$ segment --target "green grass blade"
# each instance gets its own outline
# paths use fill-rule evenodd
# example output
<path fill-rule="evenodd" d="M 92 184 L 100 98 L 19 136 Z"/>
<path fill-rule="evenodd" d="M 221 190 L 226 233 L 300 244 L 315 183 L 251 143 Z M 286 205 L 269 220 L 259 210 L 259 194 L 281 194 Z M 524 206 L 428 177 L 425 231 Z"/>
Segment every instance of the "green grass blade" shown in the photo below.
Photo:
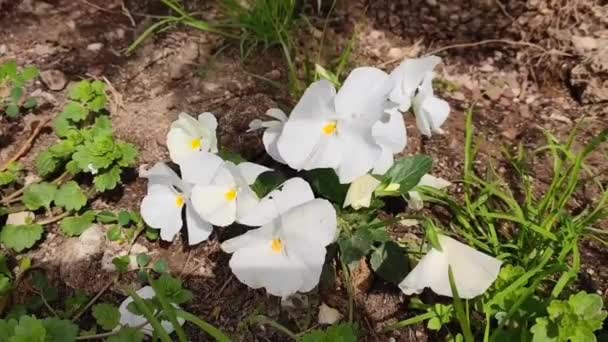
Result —
<path fill-rule="evenodd" d="M 170 337 L 162 326 L 159 320 L 155 316 L 151 309 L 147 306 L 143 299 L 131 288 L 127 287 L 125 290 L 128 295 L 132 297 L 134 302 L 138 309 L 141 313 L 148 321 L 154 330 L 154 332 L 162 342 L 172 342 Z"/>
<path fill-rule="evenodd" d="M 454 277 L 451 266 L 448 266 L 448 272 L 451 290 L 452 291 L 454 307 L 457 319 L 460 325 L 461 329 L 463 333 L 465 342 L 475 342 L 471 329 L 470 325 L 470 321 L 463 303 L 459 296 Z"/>
<path fill-rule="evenodd" d="M 177 320 L 176 311 L 175 307 L 170 303 L 164 295 L 159 289 L 157 285 L 157 281 L 149 277 L 150 283 L 153 288 L 155 292 L 155 295 L 159 302 L 162 308 L 164 314 L 168 319 L 171 324 L 172 324 L 180 342 L 184 342 L 188 341 L 188 340 L 182 327 Z"/>
<path fill-rule="evenodd" d="M 192 314 L 182 310 L 176 310 L 176 315 L 184 319 L 185 320 L 194 324 L 212 337 L 219 342 L 231 342 L 230 338 L 218 329 L 203 320 Z"/>

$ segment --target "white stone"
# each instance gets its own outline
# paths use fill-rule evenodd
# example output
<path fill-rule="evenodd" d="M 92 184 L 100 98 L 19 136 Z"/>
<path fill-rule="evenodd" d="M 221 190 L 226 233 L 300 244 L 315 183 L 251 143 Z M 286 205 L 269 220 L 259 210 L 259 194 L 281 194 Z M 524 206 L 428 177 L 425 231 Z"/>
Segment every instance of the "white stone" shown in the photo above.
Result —
<path fill-rule="evenodd" d="M 319 308 L 318 321 L 319 324 L 332 325 L 337 322 L 342 318 L 342 314 L 337 310 L 335 309 L 330 307 L 324 303 L 322 303 Z"/>
<path fill-rule="evenodd" d="M 9 214 L 6 221 L 6 225 L 12 224 L 13 225 L 22 225 L 27 223 L 27 221 L 31 221 L 30 222 L 34 220 L 35 216 L 32 212 L 28 211 L 21 211 L 23 212 L 18 212 Z"/>

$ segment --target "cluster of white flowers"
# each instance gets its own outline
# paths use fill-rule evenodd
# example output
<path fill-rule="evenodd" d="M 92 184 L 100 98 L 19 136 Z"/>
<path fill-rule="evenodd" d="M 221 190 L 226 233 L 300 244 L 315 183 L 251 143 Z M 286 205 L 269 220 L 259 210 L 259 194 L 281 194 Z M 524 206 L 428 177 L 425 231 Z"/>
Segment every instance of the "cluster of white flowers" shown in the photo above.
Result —
<path fill-rule="evenodd" d="M 316 199 L 309 184 L 301 178 L 292 178 L 261 199 L 251 188 L 259 175 L 271 170 L 264 166 L 248 162 L 234 164 L 219 157 L 216 134 L 217 121 L 211 113 L 203 113 L 196 119 L 183 112 L 172 125 L 166 139 L 171 159 L 180 169 L 181 179 L 167 164 L 159 163 L 143 174 L 148 178 L 148 193 L 141 203 L 142 217 L 149 226 L 160 230 L 161 239 L 172 241 L 183 225 L 182 216 L 184 207 L 189 244 L 196 244 L 207 239 L 215 226 L 225 227 L 235 223 L 255 227 L 244 234 L 223 242 L 221 248 L 232 255 L 229 266 L 240 281 L 253 288 L 265 288 L 268 293 L 282 297 L 311 290 L 318 284 L 326 253 L 326 246 L 335 241 L 337 233 L 336 209 L 325 199 Z M 251 130 L 264 129 L 263 140 L 267 153 L 275 160 L 297 170 L 328 168 L 335 170 L 341 184 L 351 184 L 344 205 L 357 209 L 370 206 L 371 199 L 380 182 L 374 175 L 383 175 L 394 163 L 394 155 L 403 151 L 407 141 L 403 112 L 413 108 L 418 128 L 422 134 L 442 133 L 440 127 L 449 115 L 449 104 L 434 96 L 432 88 L 433 69 L 441 61 L 436 56 L 405 61 L 390 74 L 376 68 L 364 67 L 353 70 L 338 91 L 326 80 L 315 82 L 308 88 L 289 116 L 279 109 L 271 109 L 266 113 L 276 121 L 253 120 Z M 455 241 L 447 238 L 440 240 L 446 249 L 441 253 L 431 251 L 419 266 L 431 265 L 443 273 L 450 259 L 443 256 L 454 250 L 472 258 L 462 257 L 454 268 L 456 273 L 466 270 L 465 263 L 471 262 L 473 268 L 477 259 Z M 404 292 L 411 293 L 428 286 L 442 294 L 449 295 L 445 290 L 447 274 L 437 277 L 430 277 L 416 268 L 401 285 Z M 447 181 L 426 175 L 419 184 L 440 188 L 449 185 Z M 419 195 L 412 191 L 409 195 L 413 207 L 419 208 L 423 205 Z M 498 272 L 493 263 L 490 271 L 481 273 L 488 276 Z M 399 184 L 390 184 L 386 189 L 398 190 Z M 457 274 L 459 287 L 467 281 Z M 461 290 L 466 297 L 472 292 L 465 287 Z"/>

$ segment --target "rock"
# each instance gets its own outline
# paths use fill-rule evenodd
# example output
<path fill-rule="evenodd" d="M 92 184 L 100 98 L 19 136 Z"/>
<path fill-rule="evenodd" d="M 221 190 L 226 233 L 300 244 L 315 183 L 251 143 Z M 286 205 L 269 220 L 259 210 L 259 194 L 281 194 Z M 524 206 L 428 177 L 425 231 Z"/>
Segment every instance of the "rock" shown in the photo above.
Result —
<path fill-rule="evenodd" d="M 93 52 L 96 52 L 102 49 L 104 45 L 103 44 L 103 43 L 98 42 L 96 43 L 92 43 L 88 45 L 86 49 Z"/>
<path fill-rule="evenodd" d="M 64 242 L 60 250 L 64 251 L 60 260 L 62 264 L 66 266 L 86 259 L 102 253 L 105 242 L 105 235 L 102 226 L 96 224 L 84 231 L 79 238 L 71 238 Z"/>
<path fill-rule="evenodd" d="M 199 49 L 197 43 L 191 42 L 182 47 L 179 53 L 171 62 L 169 69 L 169 75 L 171 79 L 176 80 L 184 77 L 187 72 L 191 69 L 191 65 L 195 63 L 199 55 Z"/>
<path fill-rule="evenodd" d="M 491 84 L 489 85 L 488 85 L 485 91 L 485 93 L 491 100 L 496 101 L 501 97 L 503 92 L 502 87 L 499 87 Z"/>
<path fill-rule="evenodd" d="M 438 3 L 437 0 L 426 0 L 426 3 L 430 6 L 435 7 L 433 6 L 437 6 Z"/>
<path fill-rule="evenodd" d="M 332 325 L 337 322 L 342 318 L 342 314 L 337 310 L 333 308 L 330 307 L 324 303 L 321 303 L 320 307 L 319 308 L 318 319 L 318 323 L 321 324 L 328 325 Z"/>
<path fill-rule="evenodd" d="M 574 36 L 571 39 L 575 49 L 581 54 L 585 54 L 587 52 L 591 50 L 597 49 L 599 45 L 598 40 L 592 37 Z"/>
<path fill-rule="evenodd" d="M 41 178 L 37 175 L 33 173 L 29 173 L 24 179 L 24 186 L 27 186 L 31 184 L 36 183 L 41 181 Z"/>
<path fill-rule="evenodd" d="M 571 72 L 570 84 L 578 101 L 584 104 L 594 104 L 608 101 L 608 44 L 598 50 L 588 54 L 588 57 L 584 59 L 581 63 L 574 67 Z"/>
<path fill-rule="evenodd" d="M 0 44 L 0 56 L 1 56 L 7 53 L 8 49 L 6 44 Z"/>
<path fill-rule="evenodd" d="M 55 91 L 59 91 L 64 89 L 67 83 L 66 77 L 65 77 L 64 73 L 59 70 L 53 69 L 45 70 L 40 73 L 41 80 L 49 89 Z"/>
<path fill-rule="evenodd" d="M 34 220 L 35 216 L 32 212 L 28 211 L 21 211 L 23 212 L 18 212 L 9 214 L 6 221 L 6 225 L 12 224 L 13 225 L 21 225 L 26 224 L 29 220 L 30 222 Z"/>
<path fill-rule="evenodd" d="M 138 243 L 134 243 L 130 251 L 132 255 L 135 255 L 144 254 L 148 253 L 148 248 Z"/>
<path fill-rule="evenodd" d="M 44 103 L 49 103 L 53 105 L 57 105 L 57 99 L 52 94 L 42 90 L 43 89 L 36 89 L 29 95 L 32 97 L 38 99 L 39 105 L 40 103 L 40 99 L 42 99 Z"/>
<path fill-rule="evenodd" d="M 34 53 L 41 56 L 51 55 L 55 53 L 57 49 L 54 47 L 48 44 L 36 44 L 34 47 Z"/>
<path fill-rule="evenodd" d="M 399 59 L 403 57 L 404 56 L 404 52 L 400 48 L 392 47 L 394 48 L 390 48 L 387 54 L 387 57 L 391 60 L 395 59 Z"/>
<path fill-rule="evenodd" d="M 124 39 L 125 37 L 125 30 L 121 28 L 119 28 L 114 32 L 116 33 L 116 37 L 120 40 Z"/>
<path fill-rule="evenodd" d="M 549 117 L 549 119 L 571 125 L 572 123 L 571 119 L 563 115 L 556 113 L 552 113 Z"/>

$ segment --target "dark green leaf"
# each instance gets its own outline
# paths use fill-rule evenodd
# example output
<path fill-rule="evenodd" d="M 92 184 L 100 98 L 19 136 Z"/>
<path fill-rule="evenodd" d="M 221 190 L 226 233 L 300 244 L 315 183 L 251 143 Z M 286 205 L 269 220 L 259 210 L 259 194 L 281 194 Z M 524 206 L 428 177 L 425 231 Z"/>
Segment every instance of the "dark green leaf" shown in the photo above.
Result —
<path fill-rule="evenodd" d="M 10 340 L 10 342 L 45 342 L 48 336 L 45 328 L 41 320 L 28 316 L 22 316 L 19 320 L 18 324 L 14 329 L 14 336 Z"/>
<path fill-rule="evenodd" d="M 120 227 L 116 225 L 115 225 L 111 227 L 106 234 L 108 240 L 113 241 L 119 241 L 122 236 L 122 232 Z"/>
<path fill-rule="evenodd" d="M 262 198 L 272 191 L 276 189 L 283 183 L 287 180 L 286 176 L 282 173 L 277 171 L 273 171 L 269 172 L 265 172 L 259 175 L 251 187 L 258 196 L 258 197 Z"/>
<path fill-rule="evenodd" d="M 140 342 L 144 340 L 144 335 L 140 329 L 128 328 L 124 327 L 120 329 L 117 335 L 112 336 L 107 339 L 106 342 Z"/>
<path fill-rule="evenodd" d="M 77 325 L 68 320 L 63 320 L 56 318 L 47 318 L 42 322 L 47 334 L 45 341 L 48 342 L 64 342 L 75 341 L 78 334 L 79 329 Z"/>
<path fill-rule="evenodd" d="M 102 211 L 97 213 L 97 220 L 101 223 L 107 224 L 108 223 L 113 223 L 117 221 L 117 217 L 113 212 L 109 211 Z"/>
<path fill-rule="evenodd" d="M 37 155 L 36 162 L 36 167 L 38 174 L 42 177 L 46 177 L 52 174 L 56 171 L 60 161 L 56 158 L 54 156 L 50 151 L 46 150 Z"/>
<path fill-rule="evenodd" d="M 432 160 L 430 157 L 423 155 L 418 155 L 396 161 L 390 169 L 384 175 L 380 188 L 388 186 L 390 184 L 399 184 L 398 193 L 405 194 L 412 189 L 419 183 L 421 178 L 431 170 L 432 164 Z M 377 193 L 382 194 L 382 191 Z"/>
<path fill-rule="evenodd" d="M 29 109 L 31 109 L 37 106 L 37 100 L 34 98 L 29 98 L 23 103 L 24 108 Z"/>
<path fill-rule="evenodd" d="M 388 241 L 383 243 L 380 247 L 374 250 L 371 255 L 370 262 L 372 269 L 385 280 L 397 285 L 405 278 L 409 271 L 409 266 L 408 259 L 404 251 L 399 245 L 392 241 Z"/>
<path fill-rule="evenodd" d="M 124 211 L 119 212 L 118 219 L 119 224 L 124 227 L 129 225 L 131 221 L 131 216 L 130 212 L 126 211 L 122 210 Z"/>
<path fill-rule="evenodd" d="M 114 189 L 118 185 L 120 181 L 121 171 L 119 167 L 115 166 L 109 170 L 99 174 L 95 176 L 94 181 L 95 187 L 99 192 L 103 192 Z"/>
<path fill-rule="evenodd" d="M 154 241 L 158 240 L 159 236 L 159 229 L 149 228 L 150 227 L 146 228 L 145 233 L 146 238 L 151 241 Z"/>
<path fill-rule="evenodd" d="M 18 104 L 20 100 L 23 95 L 23 88 L 19 87 L 14 87 L 11 89 L 11 93 L 10 96 L 13 102 L 13 103 Z"/>
<path fill-rule="evenodd" d="M 237 165 L 243 162 L 246 162 L 247 160 L 237 153 L 229 150 L 228 150 L 223 149 L 218 152 L 218 156 L 219 156 L 226 161 L 228 161 L 232 162 Z"/>
<path fill-rule="evenodd" d="M 15 104 L 9 104 L 5 109 L 6 115 L 10 118 L 16 118 L 19 114 L 19 107 Z"/>
<path fill-rule="evenodd" d="M 128 270 L 130 262 L 130 257 L 128 256 L 120 256 L 122 257 L 117 257 L 112 260 L 112 262 L 120 273 L 126 273 Z"/>
<path fill-rule="evenodd" d="M 317 169 L 308 171 L 304 174 L 304 178 L 309 182 L 313 190 L 319 195 L 341 206 L 343 204 L 349 185 L 347 184 L 340 184 L 338 177 L 333 169 Z"/>
<path fill-rule="evenodd" d="M 142 254 L 144 253 L 137 255 L 137 259 L 136 257 L 137 262 L 140 267 L 145 267 L 149 264 L 150 260 L 150 257 L 146 254 Z"/>
<path fill-rule="evenodd" d="M 153 268 L 154 271 L 158 273 L 164 273 L 168 272 L 168 265 L 166 261 L 161 259 L 154 263 Z"/>
<path fill-rule="evenodd" d="M 302 337 L 299 341 L 302 342 L 357 342 L 357 336 L 354 327 L 348 324 L 344 323 L 338 325 L 332 326 L 328 328 L 324 331 L 320 330 L 313 330 Z"/>

